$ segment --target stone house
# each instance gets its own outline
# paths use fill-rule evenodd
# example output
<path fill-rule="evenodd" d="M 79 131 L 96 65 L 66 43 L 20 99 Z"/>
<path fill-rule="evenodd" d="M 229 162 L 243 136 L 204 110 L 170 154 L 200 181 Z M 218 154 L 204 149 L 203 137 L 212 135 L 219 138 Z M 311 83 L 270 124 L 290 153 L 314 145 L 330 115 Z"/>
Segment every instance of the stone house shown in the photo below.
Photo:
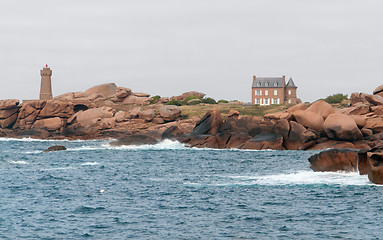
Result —
<path fill-rule="evenodd" d="M 297 94 L 297 87 L 291 77 L 286 85 L 285 76 L 279 77 L 259 77 L 253 76 L 252 91 L 252 105 L 265 105 L 278 104 L 291 103 L 295 104 L 298 103 Z"/>

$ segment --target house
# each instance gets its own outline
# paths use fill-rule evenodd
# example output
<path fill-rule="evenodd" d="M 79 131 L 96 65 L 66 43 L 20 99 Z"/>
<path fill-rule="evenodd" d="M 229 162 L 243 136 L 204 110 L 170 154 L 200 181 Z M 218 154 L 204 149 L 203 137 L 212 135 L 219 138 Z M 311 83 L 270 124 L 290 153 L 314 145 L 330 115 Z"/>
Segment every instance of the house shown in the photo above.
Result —
<path fill-rule="evenodd" d="M 252 91 L 252 105 L 265 105 L 278 104 L 291 103 L 295 104 L 298 103 L 297 94 L 297 87 L 291 77 L 286 85 L 285 76 L 279 77 L 259 77 L 253 76 Z"/>

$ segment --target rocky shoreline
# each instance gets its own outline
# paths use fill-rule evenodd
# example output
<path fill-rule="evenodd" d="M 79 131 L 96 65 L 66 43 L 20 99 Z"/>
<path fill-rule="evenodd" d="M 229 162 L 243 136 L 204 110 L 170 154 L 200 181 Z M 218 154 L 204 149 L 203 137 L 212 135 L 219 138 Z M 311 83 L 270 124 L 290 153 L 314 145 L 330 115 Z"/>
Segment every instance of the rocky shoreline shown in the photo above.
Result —
<path fill-rule="evenodd" d="M 267 114 L 262 118 L 250 116 L 240 116 L 239 111 L 231 110 L 225 119 L 218 110 L 213 109 L 209 111 L 200 119 L 196 117 L 184 119 L 178 106 L 165 104 L 172 100 L 185 100 L 189 96 L 198 95 L 204 97 L 203 93 L 191 92 L 170 98 L 150 98 L 150 94 L 134 93 L 129 89 L 110 84 L 104 84 L 91 88 L 84 92 L 74 92 L 61 95 L 51 100 L 45 101 L 37 100 L 20 102 L 14 99 L 0 100 L 0 137 L 10 137 L 17 138 L 30 137 L 44 139 L 118 139 L 112 144 L 121 145 L 154 144 L 164 139 L 176 140 L 190 147 L 224 149 L 232 148 L 262 150 L 266 149 L 281 150 L 310 150 L 333 149 L 309 158 L 313 171 L 359 171 L 363 174 L 368 174 L 370 180 L 375 183 L 383 184 L 383 86 L 378 87 L 372 94 L 352 93 L 350 100 L 350 106 L 338 109 L 321 100 L 310 104 L 300 103 L 282 112 Z"/>

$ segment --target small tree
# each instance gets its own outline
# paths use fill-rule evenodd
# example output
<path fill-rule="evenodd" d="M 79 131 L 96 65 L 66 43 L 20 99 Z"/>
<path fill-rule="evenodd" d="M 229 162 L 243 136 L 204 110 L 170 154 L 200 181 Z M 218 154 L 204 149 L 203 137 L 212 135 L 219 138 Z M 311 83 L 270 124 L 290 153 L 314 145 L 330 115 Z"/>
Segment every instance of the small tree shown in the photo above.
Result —
<path fill-rule="evenodd" d="M 332 104 L 341 103 L 343 99 L 344 100 L 347 100 L 348 98 L 348 94 L 344 95 L 340 93 L 336 94 L 334 94 L 330 96 L 326 97 L 328 98 L 322 99 L 326 102 Z"/>

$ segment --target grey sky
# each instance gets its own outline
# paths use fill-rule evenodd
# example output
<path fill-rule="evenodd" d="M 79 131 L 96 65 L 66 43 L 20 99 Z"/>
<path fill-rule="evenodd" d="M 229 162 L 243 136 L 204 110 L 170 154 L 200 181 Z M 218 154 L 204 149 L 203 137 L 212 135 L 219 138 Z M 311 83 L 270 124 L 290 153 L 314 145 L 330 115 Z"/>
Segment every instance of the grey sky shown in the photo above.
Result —
<path fill-rule="evenodd" d="M 146 92 L 153 95 L 172 96 L 191 90 L 201 91 L 216 99 L 223 99 L 249 101 L 252 76 L 292 76 L 298 88 L 298 96 L 304 101 L 312 101 L 338 92 L 349 94 L 356 91 L 370 93 L 383 82 L 383 1 L 379 0 L 235 0 L 188 0 L 87 1 L 69 0 L 63 1 L 41 0 L 27 1 L 14 0 L 0 2 L 0 98 L 38 99 L 40 83 L 39 71 L 47 62 L 53 70 L 52 82 L 54 95 L 72 91 L 82 91 L 101 83 L 114 82 L 119 86 L 130 87 L 136 92 Z"/>

